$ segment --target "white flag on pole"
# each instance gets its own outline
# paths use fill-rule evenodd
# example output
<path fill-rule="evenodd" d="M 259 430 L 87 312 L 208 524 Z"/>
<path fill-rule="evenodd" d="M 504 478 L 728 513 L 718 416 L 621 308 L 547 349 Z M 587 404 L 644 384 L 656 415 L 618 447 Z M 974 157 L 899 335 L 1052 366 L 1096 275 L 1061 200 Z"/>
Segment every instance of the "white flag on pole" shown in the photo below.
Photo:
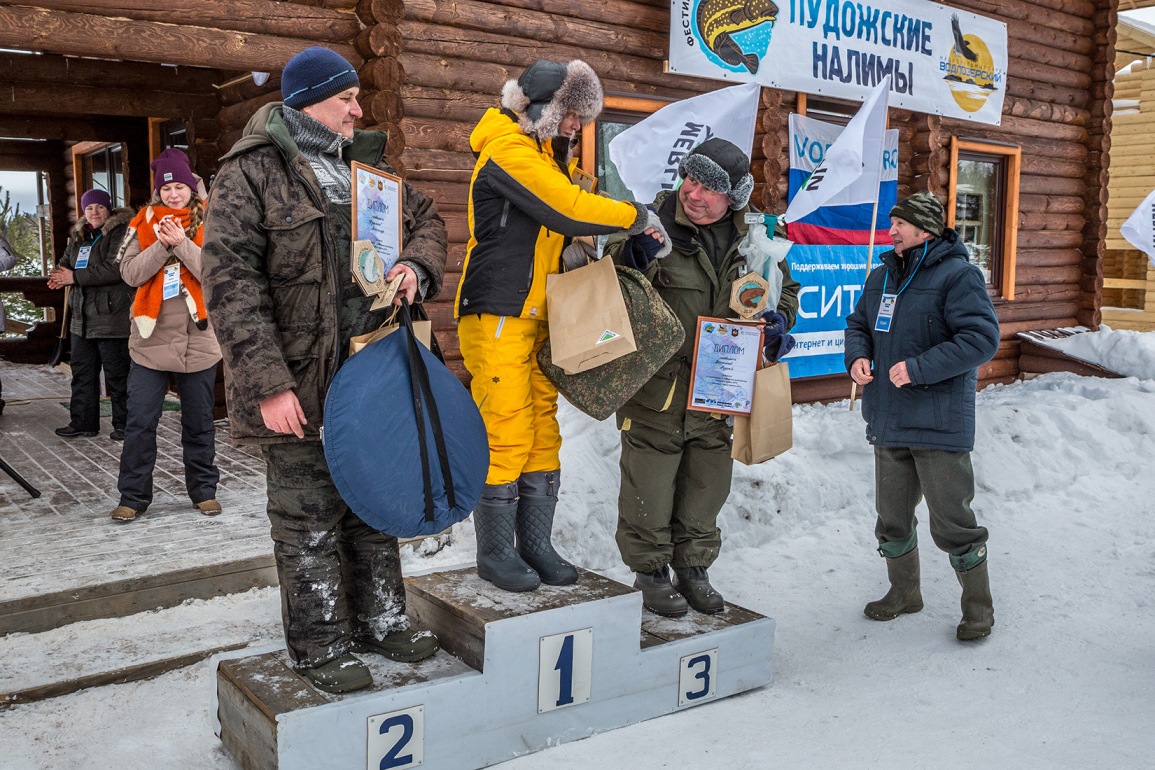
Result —
<path fill-rule="evenodd" d="M 1130 243 L 1148 256 L 1151 266 L 1155 269 L 1155 191 L 1152 191 L 1142 202 L 1123 224 L 1121 228 L 1121 234 Z"/>
<path fill-rule="evenodd" d="M 795 195 L 784 215 L 787 222 L 798 221 L 826 203 L 839 192 L 864 176 L 872 178 L 875 191 L 881 174 L 882 151 L 887 119 L 887 109 L 891 78 L 888 76 L 878 84 L 836 140 L 827 151 L 823 160 Z"/>
<path fill-rule="evenodd" d="M 670 104 L 614 137 L 609 144 L 609 155 L 622 181 L 640 203 L 650 203 L 662 189 L 675 189 L 678 181 L 678 166 L 682 158 L 698 145 L 714 136 L 726 139 L 751 156 L 761 86 L 756 83 L 748 83 L 704 94 Z"/>

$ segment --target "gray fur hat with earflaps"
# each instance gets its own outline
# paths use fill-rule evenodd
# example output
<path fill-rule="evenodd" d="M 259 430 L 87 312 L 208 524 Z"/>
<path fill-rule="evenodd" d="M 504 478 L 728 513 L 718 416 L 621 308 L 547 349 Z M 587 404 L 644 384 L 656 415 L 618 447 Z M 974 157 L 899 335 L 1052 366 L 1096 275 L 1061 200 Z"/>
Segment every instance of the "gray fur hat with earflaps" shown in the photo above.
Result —
<path fill-rule="evenodd" d="M 579 59 L 567 63 L 539 60 L 528 66 L 518 79 L 507 81 L 502 92 L 502 106 L 518 114 L 521 130 L 541 141 L 548 141 L 557 136 L 562 120 L 569 114 L 575 114 L 584 125 L 600 115 L 603 103 L 603 90 L 599 79 L 591 67 Z"/>
<path fill-rule="evenodd" d="M 725 139 L 713 137 L 700 144 L 682 159 L 679 165 L 679 173 L 682 178 L 690 176 L 708 189 L 729 196 L 731 209 L 737 211 L 746 206 L 754 187 L 754 180 L 750 170 L 750 159 L 740 148 Z"/>

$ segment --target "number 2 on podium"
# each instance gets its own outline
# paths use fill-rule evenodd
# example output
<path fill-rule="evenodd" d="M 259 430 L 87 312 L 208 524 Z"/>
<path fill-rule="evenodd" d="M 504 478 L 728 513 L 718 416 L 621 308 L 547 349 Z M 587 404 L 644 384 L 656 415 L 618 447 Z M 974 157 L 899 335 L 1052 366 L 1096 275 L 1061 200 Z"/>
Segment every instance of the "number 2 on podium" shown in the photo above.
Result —
<path fill-rule="evenodd" d="M 368 751 L 367 770 L 395 770 L 420 766 L 423 762 L 423 706 L 418 706 L 409 709 L 368 717 Z"/>

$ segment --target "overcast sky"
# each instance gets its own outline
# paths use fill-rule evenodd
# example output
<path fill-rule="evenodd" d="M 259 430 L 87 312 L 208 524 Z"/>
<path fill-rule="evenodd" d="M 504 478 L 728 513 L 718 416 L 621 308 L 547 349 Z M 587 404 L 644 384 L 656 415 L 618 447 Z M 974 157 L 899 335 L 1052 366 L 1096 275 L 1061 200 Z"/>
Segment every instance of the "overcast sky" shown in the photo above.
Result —
<path fill-rule="evenodd" d="M 19 204 L 21 212 L 34 213 L 37 203 L 36 186 L 35 182 L 36 176 L 33 172 L 18 172 L 0 171 L 0 188 L 5 192 L 11 193 L 13 204 Z M 0 192 L 0 200 L 4 196 Z"/>

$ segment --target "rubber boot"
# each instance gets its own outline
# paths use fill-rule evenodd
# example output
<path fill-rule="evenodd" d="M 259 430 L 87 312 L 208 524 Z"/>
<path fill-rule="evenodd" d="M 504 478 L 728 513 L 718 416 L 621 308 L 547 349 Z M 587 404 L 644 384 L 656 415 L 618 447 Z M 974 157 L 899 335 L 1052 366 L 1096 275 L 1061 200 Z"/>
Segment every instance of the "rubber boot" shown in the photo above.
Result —
<path fill-rule="evenodd" d="M 892 620 L 905 613 L 916 613 L 922 610 L 924 606 L 920 588 L 920 569 L 918 548 L 916 547 L 900 557 L 886 559 L 889 580 L 891 585 L 890 589 L 882 599 L 868 603 L 864 609 L 864 613 L 868 618 L 878 621 L 887 621 Z"/>
<path fill-rule="evenodd" d="M 642 594 L 643 606 L 655 614 L 671 617 L 676 617 L 684 615 L 688 612 L 688 605 L 686 600 L 672 585 L 668 567 L 664 566 L 652 572 L 641 572 L 635 573 L 634 587 L 640 590 Z"/>
<path fill-rule="evenodd" d="M 543 583 L 556 586 L 575 584 L 578 580 L 578 570 L 557 553 L 551 542 L 552 528 L 557 501 L 560 471 L 524 473 L 518 483 L 519 497 L 516 526 L 517 550 L 522 559 L 537 573 Z"/>
<path fill-rule="evenodd" d="M 525 563 L 514 547 L 515 523 L 518 512 L 518 503 L 516 482 L 502 485 L 485 485 L 482 495 L 474 511 L 474 518 L 477 541 L 477 568 L 479 577 L 504 590 L 515 592 L 535 591 L 540 585 L 540 580 L 536 572 Z"/>
<path fill-rule="evenodd" d="M 715 614 L 724 611 L 724 600 L 721 594 L 716 591 L 710 583 L 707 571 L 704 567 L 675 567 L 674 571 L 676 578 L 676 589 L 686 600 L 692 609 L 705 614 Z"/>
<path fill-rule="evenodd" d="M 311 682 L 315 687 L 329 693 L 339 694 L 363 689 L 374 683 L 369 668 L 354 655 L 347 653 L 316 668 L 299 669 L 298 672 Z"/>
<path fill-rule="evenodd" d="M 955 631 L 957 639 L 963 641 L 976 640 L 990 635 L 994 624 L 993 600 L 990 592 L 987 561 L 985 560 L 977 566 L 967 571 L 955 572 L 962 589 L 961 607 L 963 615 L 962 620 Z"/>

